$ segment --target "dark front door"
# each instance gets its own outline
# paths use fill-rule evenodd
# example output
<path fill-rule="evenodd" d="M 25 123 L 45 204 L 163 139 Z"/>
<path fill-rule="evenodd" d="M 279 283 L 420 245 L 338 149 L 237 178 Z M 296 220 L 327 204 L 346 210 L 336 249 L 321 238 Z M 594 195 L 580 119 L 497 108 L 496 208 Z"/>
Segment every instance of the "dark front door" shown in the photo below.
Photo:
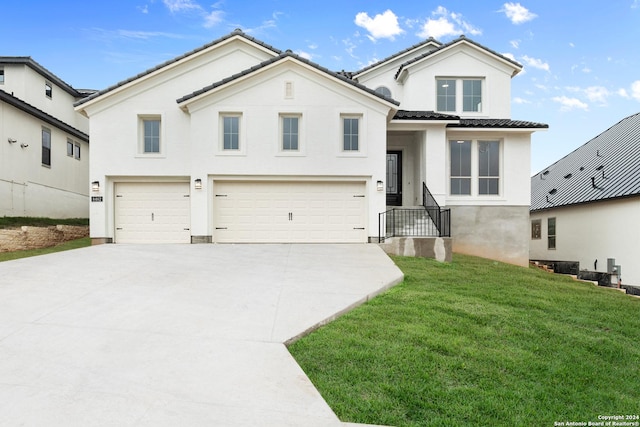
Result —
<path fill-rule="evenodd" d="M 387 151 L 386 182 L 386 204 L 389 206 L 402 206 L 402 151 Z"/>

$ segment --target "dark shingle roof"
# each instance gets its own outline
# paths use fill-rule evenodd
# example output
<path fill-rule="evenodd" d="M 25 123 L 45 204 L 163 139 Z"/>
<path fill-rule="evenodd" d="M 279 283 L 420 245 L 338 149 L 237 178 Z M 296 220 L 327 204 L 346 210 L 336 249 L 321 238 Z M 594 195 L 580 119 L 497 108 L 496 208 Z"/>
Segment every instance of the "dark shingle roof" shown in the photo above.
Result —
<path fill-rule="evenodd" d="M 75 106 L 78 106 L 118 88 L 170 65 L 217 44 L 235 36 L 241 36 L 246 39 L 267 49 L 272 51 L 277 54 L 281 54 L 281 51 L 265 43 L 246 34 L 238 28 L 232 32 L 213 41 L 200 47 L 158 65 L 125 80 L 119 82 L 105 89 L 98 91 L 87 97 L 75 103 Z"/>
<path fill-rule="evenodd" d="M 502 128 L 525 129 L 531 128 L 540 129 L 544 129 L 549 128 L 547 124 L 526 121 L 506 119 L 461 119 L 459 123 L 448 124 L 447 127 L 458 128 Z"/>
<path fill-rule="evenodd" d="M 439 113 L 432 111 L 417 111 L 399 110 L 393 118 L 395 120 L 453 120 L 457 121 L 460 119 L 459 116 L 445 114 Z"/>
<path fill-rule="evenodd" d="M 438 41 L 432 37 L 422 42 L 418 43 L 392 55 L 386 58 L 376 62 L 359 70 L 354 72 L 348 73 L 351 78 L 376 67 L 384 63 L 392 60 L 405 54 L 428 44 L 435 44 L 438 46 L 442 46 L 442 43 Z M 343 71 L 342 73 L 347 73 Z"/>
<path fill-rule="evenodd" d="M 254 66 L 248 69 L 217 82 L 177 99 L 177 103 L 181 103 L 196 97 L 245 76 L 249 75 L 270 65 L 280 61 L 288 57 L 293 58 L 318 70 L 342 81 L 361 90 L 393 104 L 399 105 L 399 102 L 391 98 L 384 96 L 365 86 L 347 77 L 342 74 L 336 73 L 306 59 L 299 56 L 289 50 L 275 57 Z"/>
<path fill-rule="evenodd" d="M 88 143 L 89 141 L 89 135 L 75 128 L 64 122 L 39 109 L 0 89 L 0 101 L 4 102 L 18 109 L 31 115 L 36 118 L 69 134 L 79 139 Z"/>
<path fill-rule="evenodd" d="M 640 195 L 640 112 L 624 119 L 531 178 L 531 211 L 551 209 L 555 207 L 579 204 Z"/>
<path fill-rule="evenodd" d="M 448 43 L 442 45 L 436 49 L 418 56 L 402 64 L 396 73 L 395 78 L 397 79 L 400 74 L 404 68 L 429 56 L 434 55 L 448 48 L 449 47 L 459 43 L 465 41 L 512 64 L 518 68 L 522 68 L 522 65 L 515 61 L 470 39 L 466 38 L 463 34 L 459 38 L 455 39 Z"/>
<path fill-rule="evenodd" d="M 55 84 L 66 92 L 75 97 L 80 98 L 84 96 L 84 94 L 74 88 L 28 56 L 0 56 L 0 64 L 14 64 L 25 65 L 31 68 L 46 79 Z"/>

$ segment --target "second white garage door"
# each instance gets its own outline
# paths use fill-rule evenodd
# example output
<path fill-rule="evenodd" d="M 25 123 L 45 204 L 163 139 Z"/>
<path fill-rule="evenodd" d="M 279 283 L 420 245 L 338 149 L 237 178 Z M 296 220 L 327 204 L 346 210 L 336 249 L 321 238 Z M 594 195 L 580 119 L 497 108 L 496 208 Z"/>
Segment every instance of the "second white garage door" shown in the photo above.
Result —
<path fill-rule="evenodd" d="M 214 241 L 219 242 L 263 242 L 358 243 L 367 242 L 365 182 L 264 182 L 214 181 Z"/>
<path fill-rule="evenodd" d="M 115 183 L 115 243 L 189 243 L 191 234 L 190 229 L 190 198 L 188 182 L 143 183 Z"/>

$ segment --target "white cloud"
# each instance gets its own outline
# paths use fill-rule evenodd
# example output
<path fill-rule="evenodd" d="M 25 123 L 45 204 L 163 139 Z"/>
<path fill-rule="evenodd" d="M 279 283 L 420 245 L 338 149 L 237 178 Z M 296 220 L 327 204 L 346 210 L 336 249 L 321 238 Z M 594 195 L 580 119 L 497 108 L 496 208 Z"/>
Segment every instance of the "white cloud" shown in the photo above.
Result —
<path fill-rule="evenodd" d="M 307 52 L 300 50 L 299 50 L 295 52 L 295 54 L 301 57 L 310 61 L 312 60 L 313 55 Z"/>
<path fill-rule="evenodd" d="M 512 99 L 515 104 L 531 104 L 531 102 L 525 99 L 519 97 L 516 97 Z"/>
<path fill-rule="evenodd" d="M 584 89 L 584 93 L 591 102 L 597 103 L 601 105 L 607 105 L 607 99 L 611 94 L 607 88 L 600 86 L 591 86 Z"/>
<path fill-rule="evenodd" d="M 576 98 L 569 98 L 565 96 L 560 96 L 552 98 L 553 101 L 559 103 L 561 106 L 561 111 L 570 111 L 576 109 L 581 109 L 588 112 L 588 105 Z"/>
<path fill-rule="evenodd" d="M 512 47 L 516 49 L 520 48 L 519 47 L 520 40 L 513 40 L 509 42 Z"/>
<path fill-rule="evenodd" d="M 502 53 L 502 57 L 503 56 L 515 62 L 517 62 L 514 55 L 510 53 Z"/>
<path fill-rule="evenodd" d="M 215 26 L 223 21 L 224 13 L 223 11 L 219 10 L 215 10 L 205 15 L 204 20 L 205 20 L 204 24 L 203 24 L 205 28 L 210 28 Z"/>
<path fill-rule="evenodd" d="M 546 71 L 550 71 L 550 69 L 549 64 L 545 62 L 540 59 L 530 57 L 526 55 L 525 55 L 521 57 L 525 64 L 530 66 L 534 68 L 540 69 Z"/>
<path fill-rule="evenodd" d="M 525 7 L 518 3 L 513 3 L 509 2 L 504 4 L 502 9 L 500 11 L 505 13 L 508 19 L 510 19 L 512 23 L 518 25 L 532 20 L 538 16 L 531 12 Z"/>
<path fill-rule="evenodd" d="M 621 88 L 615 93 L 620 96 L 629 100 L 630 96 L 626 90 L 627 89 Z"/>
<path fill-rule="evenodd" d="M 432 37 L 438 39 L 447 36 L 457 36 L 462 34 L 481 35 L 482 31 L 465 20 L 461 14 L 449 11 L 441 5 L 432 13 L 433 18 L 429 18 L 422 26 L 421 30 L 417 35 L 423 38 Z"/>
<path fill-rule="evenodd" d="M 164 5 L 168 8 L 170 12 L 174 13 L 178 12 L 182 12 L 192 10 L 202 10 L 202 8 L 199 4 L 195 3 L 191 0 L 163 0 Z"/>
<path fill-rule="evenodd" d="M 381 14 L 377 14 L 372 18 L 365 12 L 358 13 L 355 18 L 355 24 L 367 30 L 370 34 L 368 37 L 373 41 L 382 38 L 387 38 L 394 41 L 395 36 L 402 34 L 404 31 L 399 26 L 397 17 L 391 10 L 387 10 Z"/>
<path fill-rule="evenodd" d="M 640 101 L 640 80 L 636 80 L 638 81 L 634 81 L 631 86 L 631 96 L 635 99 L 639 101 Z"/>

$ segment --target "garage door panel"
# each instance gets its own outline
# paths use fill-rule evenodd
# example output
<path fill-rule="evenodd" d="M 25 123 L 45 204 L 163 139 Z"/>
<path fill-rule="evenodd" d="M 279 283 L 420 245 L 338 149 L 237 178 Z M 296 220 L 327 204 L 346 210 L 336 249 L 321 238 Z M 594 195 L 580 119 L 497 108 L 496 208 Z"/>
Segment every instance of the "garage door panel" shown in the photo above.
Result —
<path fill-rule="evenodd" d="M 214 222 L 216 230 L 214 240 L 218 242 L 366 242 L 366 198 L 353 196 L 364 196 L 365 182 L 214 182 L 215 193 L 224 195 L 224 201 L 219 197 L 214 198 Z"/>
<path fill-rule="evenodd" d="M 115 190 L 116 194 L 115 203 L 115 242 L 120 243 L 190 243 L 190 210 L 189 183 L 116 183 Z"/>

